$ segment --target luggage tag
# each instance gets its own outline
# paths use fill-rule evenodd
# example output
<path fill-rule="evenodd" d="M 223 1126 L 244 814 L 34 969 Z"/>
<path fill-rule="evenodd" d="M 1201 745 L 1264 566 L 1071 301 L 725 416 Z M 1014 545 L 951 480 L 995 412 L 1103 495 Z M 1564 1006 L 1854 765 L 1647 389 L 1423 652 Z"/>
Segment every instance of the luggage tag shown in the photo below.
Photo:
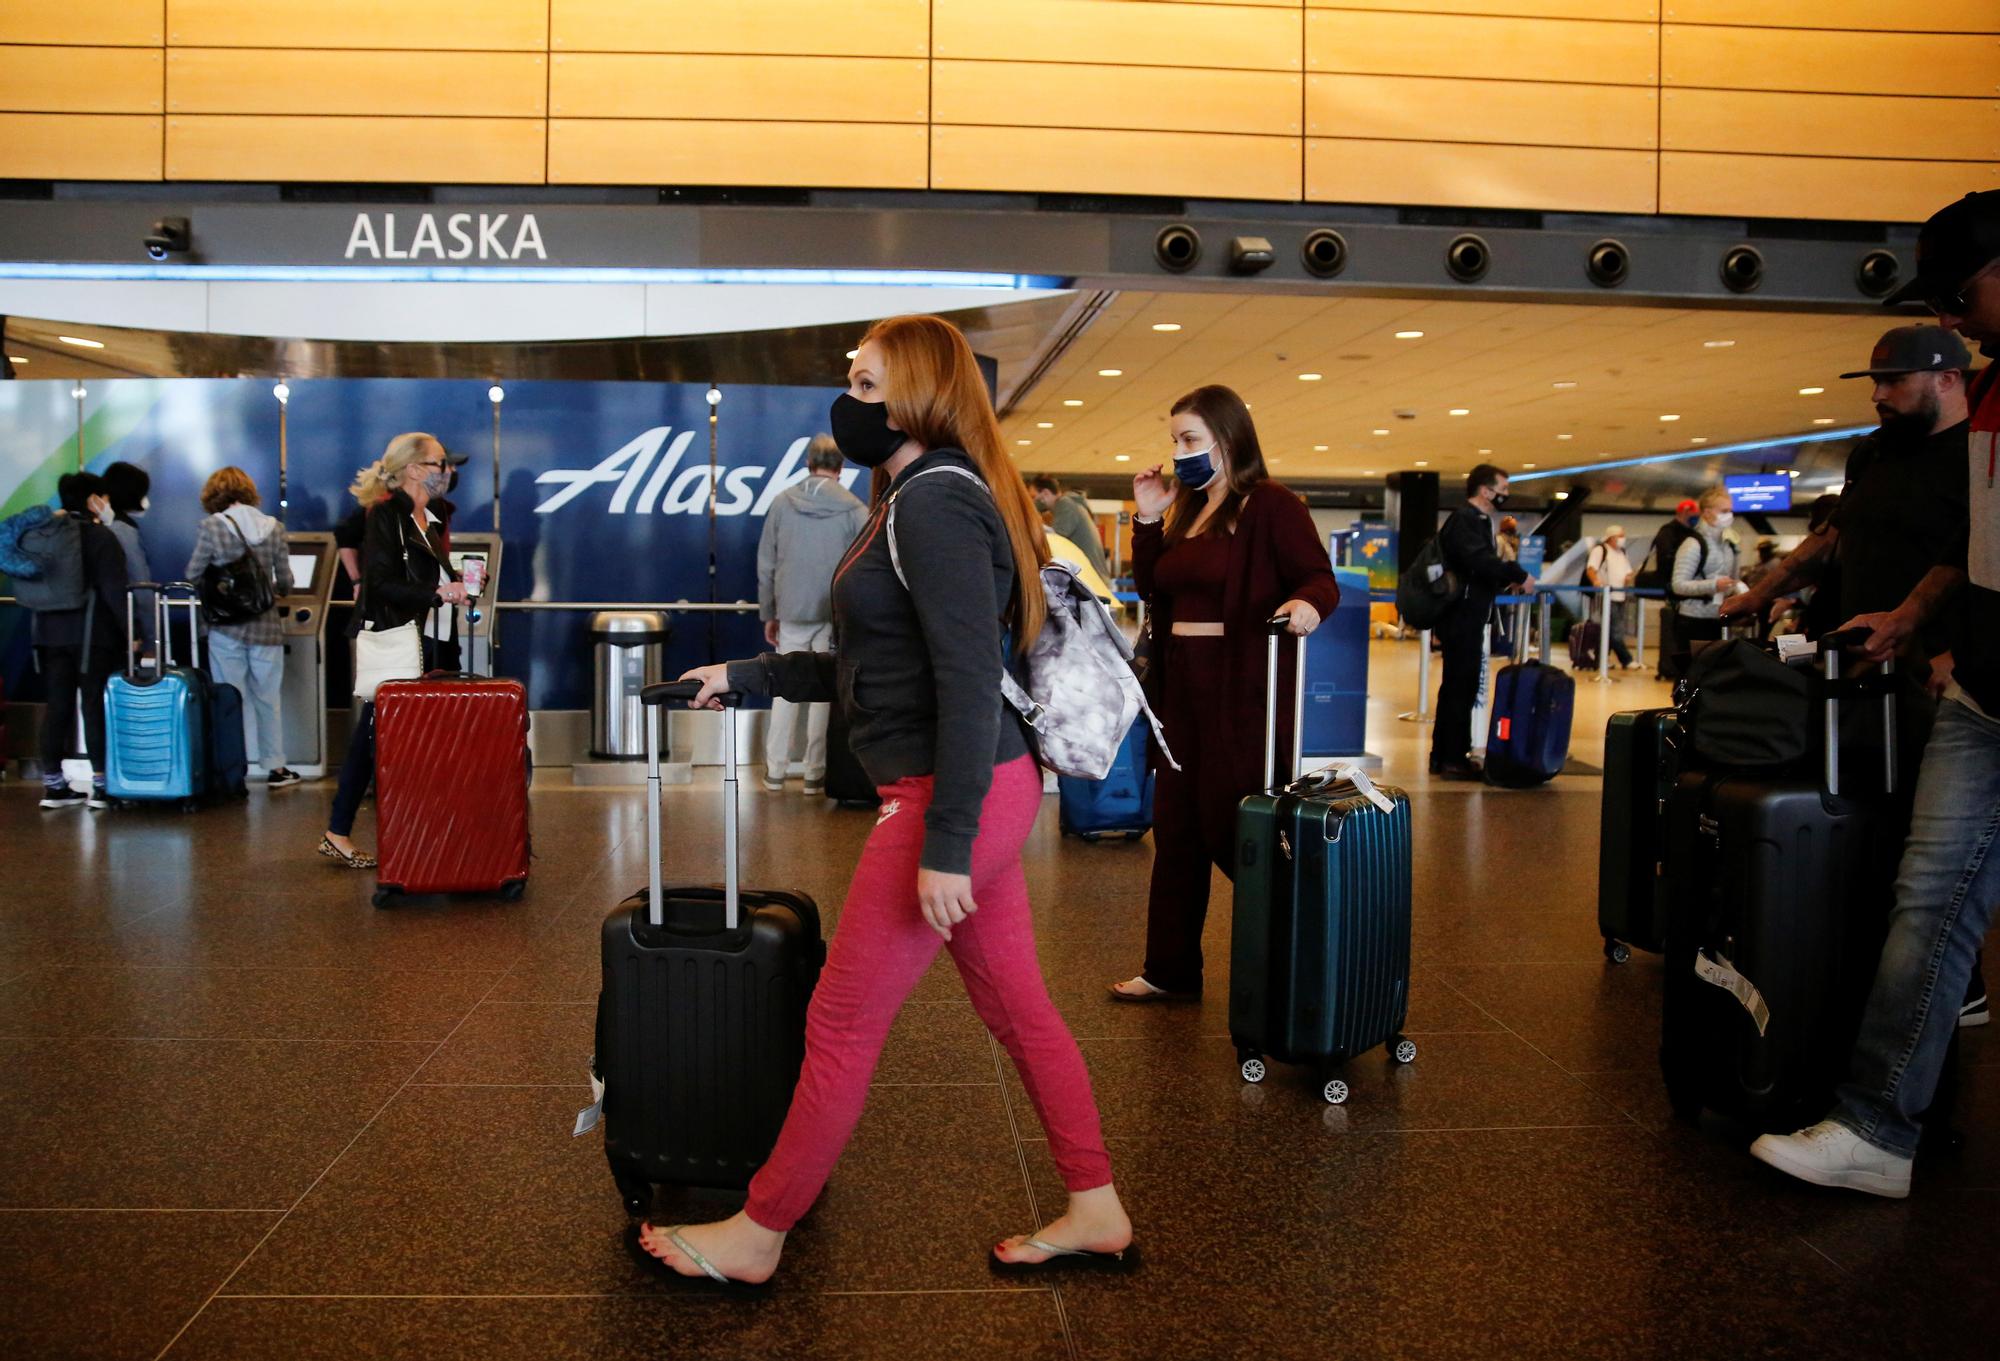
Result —
<path fill-rule="evenodd" d="M 1350 784 L 1383 813 L 1394 813 L 1395 803 L 1375 786 L 1370 778 L 1359 765 L 1348 763 L 1337 763 L 1331 768 L 1335 777 Z"/>
<path fill-rule="evenodd" d="M 578 1113 L 573 1131 L 573 1137 L 578 1137 L 596 1128 L 601 1116 L 605 1085 L 593 1070 L 589 1075 L 593 1096 L 593 1104 Z"/>
<path fill-rule="evenodd" d="M 1711 957 L 1707 950 L 1697 952 L 1694 962 L 1694 971 L 1702 980 L 1731 994 L 1751 1017 L 1760 1037 L 1766 1033 L 1770 1016 L 1768 1006 L 1757 987 L 1739 972 L 1727 958 L 1718 952 Z"/>

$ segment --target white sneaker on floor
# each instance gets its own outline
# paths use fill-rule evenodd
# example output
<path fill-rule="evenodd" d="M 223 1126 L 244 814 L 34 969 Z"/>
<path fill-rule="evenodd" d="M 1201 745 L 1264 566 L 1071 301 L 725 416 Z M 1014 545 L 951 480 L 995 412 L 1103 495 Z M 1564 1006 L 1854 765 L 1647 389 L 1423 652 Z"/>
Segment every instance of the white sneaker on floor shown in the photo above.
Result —
<path fill-rule="evenodd" d="M 771 793 L 781 793 L 785 788 L 785 780 L 773 780 L 769 775 L 761 777 L 764 790 Z"/>
<path fill-rule="evenodd" d="M 1962 1006 L 1957 1023 L 1959 1028 L 1974 1028 L 1986 1026 L 1990 1021 L 1990 1013 L 1987 995 L 1983 993 L 1977 998 L 1969 1001 Z"/>
<path fill-rule="evenodd" d="M 1902 1199 L 1909 1195 L 1913 1159 L 1878 1148 L 1836 1121 L 1826 1120 L 1789 1135 L 1766 1134 L 1757 1139 L 1750 1147 L 1751 1156 L 1796 1178 L 1821 1186 L 1851 1189 L 1887 1198 Z"/>

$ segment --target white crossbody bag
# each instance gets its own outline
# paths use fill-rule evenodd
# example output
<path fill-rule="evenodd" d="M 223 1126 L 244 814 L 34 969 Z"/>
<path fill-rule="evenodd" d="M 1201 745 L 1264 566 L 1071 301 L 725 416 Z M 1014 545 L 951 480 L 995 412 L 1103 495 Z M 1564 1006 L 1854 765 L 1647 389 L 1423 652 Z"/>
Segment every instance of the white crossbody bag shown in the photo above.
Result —
<path fill-rule="evenodd" d="M 353 696 L 363 702 L 372 702 L 382 681 L 420 679 L 423 673 L 421 629 L 417 621 L 409 622 L 381 630 L 366 622 L 354 637 L 353 656 Z M 406 574 L 408 570 L 408 550 L 406 534 L 399 515 L 398 528 Z"/>

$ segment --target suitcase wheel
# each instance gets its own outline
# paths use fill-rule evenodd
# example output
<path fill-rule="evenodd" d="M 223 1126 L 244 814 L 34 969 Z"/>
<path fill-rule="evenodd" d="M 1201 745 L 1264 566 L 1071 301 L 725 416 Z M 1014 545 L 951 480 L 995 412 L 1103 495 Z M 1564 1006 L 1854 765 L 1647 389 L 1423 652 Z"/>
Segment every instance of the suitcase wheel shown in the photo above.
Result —
<path fill-rule="evenodd" d="M 1631 957 L 1631 948 L 1623 942 L 1607 938 L 1604 945 L 1604 953 L 1608 960 L 1615 964 L 1623 964 L 1629 961 Z"/>
<path fill-rule="evenodd" d="M 1343 1104 L 1347 1101 L 1349 1094 L 1349 1087 L 1345 1081 L 1338 1079 L 1330 1079 L 1324 1085 L 1323 1092 L 1324 1098 L 1329 1104 L 1338 1106 Z"/>
<path fill-rule="evenodd" d="M 1240 1068 L 1241 1075 L 1246 1083 L 1257 1084 L 1263 1082 L 1267 1074 L 1266 1065 L 1261 1057 L 1251 1055 L 1243 1058 Z"/>
<path fill-rule="evenodd" d="M 398 895 L 394 888 L 380 887 L 373 893 L 372 898 L 373 905 L 378 908 L 386 908 L 392 905 Z"/>
<path fill-rule="evenodd" d="M 506 902 L 516 902 L 522 899 L 525 889 L 525 880 L 512 880 L 502 885 L 499 891 L 499 897 Z"/>
<path fill-rule="evenodd" d="M 619 1176 L 614 1179 L 627 1213 L 636 1217 L 646 1215 L 652 1208 L 653 1188 L 650 1183 Z"/>
<path fill-rule="evenodd" d="M 1399 1036 L 1394 1041 L 1391 1050 L 1392 1061 L 1402 1066 L 1413 1063 L 1417 1055 L 1417 1047 L 1415 1042 L 1406 1037 Z"/>

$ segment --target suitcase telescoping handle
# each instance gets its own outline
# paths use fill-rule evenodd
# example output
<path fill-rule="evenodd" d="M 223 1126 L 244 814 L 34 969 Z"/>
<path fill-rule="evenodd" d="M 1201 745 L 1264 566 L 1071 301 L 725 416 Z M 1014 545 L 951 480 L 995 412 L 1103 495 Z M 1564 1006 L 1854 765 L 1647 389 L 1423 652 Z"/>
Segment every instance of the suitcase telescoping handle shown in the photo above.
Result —
<path fill-rule="evenodd" d="M 160 646 L 165 649 L 164 632 L 160 627 L 163 616 L 161 603 L 163 590 L 159 583 L 149 581 L 129 582 L 126 594 L 127 679 L 137 682 L 140 635 L 136 624 L 135 603 L 137 595 L 142 592 L 152 592 L 156 632 L 162 635 Z M 168 664 L 165 650 L 155 657 L 155 675 L 163 674 Z"/>
<path fill-rule="evenodd" d="M 661 861 L 661 779 L 660 762 L 661 706 L 669 701 L 692 702 L 702 687 L 697 681 L 673 681 L 644 686 L 640 697 L 647 710 L 647 826 L 649 857 L 648 917 L 655 928 L 665 927 Z M 723 746 L 725 928 L 732 931 L 738 928 L 740 912 L 738 802 L 738 780 L 736 746 L 736 716 L 729 711 L 739 707 L 743 696 L 738 692 L 724 692 L 715 697 L 725 706 Z"/>
<path fill-rule="evenodd" d="M 1840 795 L 1839 736 L 1840 655 L 1843 650 L 1864 645 L 1873 632 L 1867 627 L 1829 633 L 1820 639 L 1819 648 L 1826 685 L 1825 726 L 1825 785 L 1828 795 Z M 1884 678 L 1879 700 L 1884 736 L 1884 792 L 1894 794 L 1897 788 L 1897 730 L 1895 689 L 1886 681 L 1894 675 L 1894 656 L 1882 662 L 1880 675 Z"/>
<path fill-rule="evenodd" d="M 199 590 L 195 583 L 187 581 L 168 581 L 157 585 L 155 596 L 163 675 L 165 667 L 177 664 L 173 653 L 171 637 L 171 616 L 174 606 L 185 606 L 188 612 L 189 642 L 188 665 L 199 667 L 202 663 L 201 638 L 202 620 Z"/>
<path fill-rule="evenodd" d="M 1299 757 L 1302 750 L 1305 677 L 1303 638 L 1298 643 L 1293 701 L 1293 743 L 1290 769 L 1285 782 L 1276 779 L 1277 715 L 1280 640 L 1289 633 L 1289 617 L 1278 614 L 1267 621 L 1268 641 L 1266 691 L 1266 726 L 1264 746 L 1263 787 L 1268 792 L 1295 781 L 1301 763 Z"/>

